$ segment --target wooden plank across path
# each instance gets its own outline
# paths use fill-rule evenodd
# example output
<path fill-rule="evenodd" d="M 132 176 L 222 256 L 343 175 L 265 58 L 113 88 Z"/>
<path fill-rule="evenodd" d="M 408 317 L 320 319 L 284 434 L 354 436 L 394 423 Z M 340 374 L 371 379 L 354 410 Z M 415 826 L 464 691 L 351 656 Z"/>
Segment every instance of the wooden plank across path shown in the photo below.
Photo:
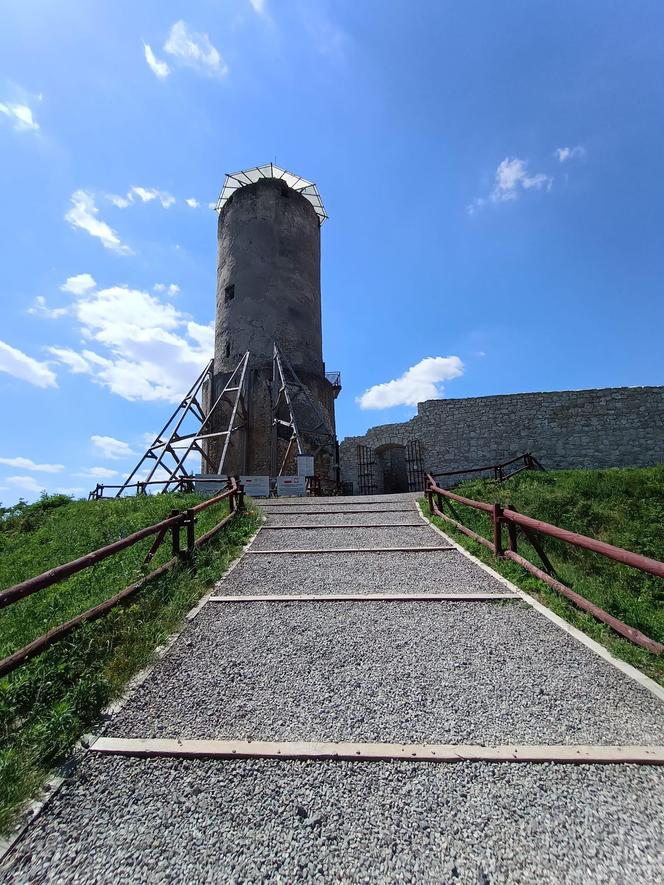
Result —
<path fill-rule="evenodd" d="M 350 515 L 359 514 L 394 513 L 403 513 L 418 514 L 414 507 L 394 509 L 383 508 L 379 509 L 367 509 L 343 510 L 336 508 L 329 508 L 320 510 L 316 510 L 312 507 L 298 510 L 283 508 L 280 515 L 318 515 L 343 514 Z M 279 515 L 279 509 L 275 507 L 266 508 L 265 505 L 259 504 L 260 507 L 271 514 Z"/>
<path fill-rule="evenodd" d="M 99 737 L 90 746 L 90 751 L 111 754 L 145 757 L 165 756 L 215 758 L 271 758 L 329 760 L 401 760 L 451 763 L 469 761 L 520 763 L 640 764 L 657 765 L 664 764 L 664 746 L 542 745 L 504 745 L 494 746 L 451 744 L 411 744 L 332 742 L 279 742 L 236 740 L 198 740 L 117 738 Z"/>
<path fill-rule="evenodd" d="M 271 549 L 250 549 L 246 551 L 246 556 L 269 555 L 314 554 L 328 554 L 332 553 L 337 554 L 359 553 L 410 552 L 429 552 L 452 551 L 456 552 L 456 548 L 451 546 L 447 547 L 443 546 L 421 546 L 417 547 L 390 547 L 368 548 L 343 548 Z M 264 526 L 261 531 L 265 530 Z"/>
<path fill-rule="evenodd" d="M 400 527 L 415 528 L 419 528 L 423 527 L 421 522 L 417 523 L 374 523 L 372 524 L 360 523 L 329 524 L 325 525 L 316 523 L 312 524 L 280 525 L 264 525 L 261 531 L 312 529 L 349 529 L 368 528 L 372 529 L 381 528 L 396 528 Z"/>
<path fill-rule="evenodd" d="M 356 594 L 299 594 L 228 596 L 211 596 L 206 602 L 213 603 L 294 602 L 318 601 L 318 602 L 361 601 L 373 602 L 378 601 L 406 601 L 413 602 L 446 601 L 472 602 L 481 601 L 520 600 L 520 595 L 513 593 L 391 593 Z"/>

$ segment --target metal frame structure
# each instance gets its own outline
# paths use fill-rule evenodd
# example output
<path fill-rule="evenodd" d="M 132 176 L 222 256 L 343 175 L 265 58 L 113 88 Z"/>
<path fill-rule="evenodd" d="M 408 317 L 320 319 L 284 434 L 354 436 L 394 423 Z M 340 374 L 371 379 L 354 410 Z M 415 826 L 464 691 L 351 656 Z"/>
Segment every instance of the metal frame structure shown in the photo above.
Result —
<path fill-rule="evenodd" d="M 320 226 L 328 218 L 319 191 L 314 183 L 284 169 L 272 163 L 257 167 L 227 174 L 215 208 L 219 213 L 228 201 L 239 188 L 252 184 L 264 178 L 271 178 L 283 181 L 288 187 L 304 196 L 313 207 L 319 219 Z"/>
<path fill-rule="evenodd" d="M 200 455 L 211 473 L 223 474 L 230 447 L 235 440 L 243 448 L 245 443 L 248 414 L 247 407 L 248 402 L 247 391 L 249 351 L 247 351 L 231 374 L 222 391 L 214 400 L 214 360 L 209 362 L 124 482 L 114 496 L 120 498 L 146 464 L 151 465 L 146 476 L 141 482 L 150 483 L 159 468 L 166 471 L 167 475 L 163 480 L 163 491 L 180 484 L 182 480 L 192 478 L 185 465 L 186 458 L 194 452 Z M 213 417 L 225 406 L 230 406 L 230 416 L 224 430 L 214 432 L 209 430 Z M 221 455 L 217 463 L 213 462 L 203 443 L 218 438 L 224 439 Z M 208 385 L 210 407 L 205 409 L 202 393 L 206 381 Z M 189 432 L 182 432 L 185 422 L 190 423 L 192 418 L 195 423 Z"/>
<path fill-rule="evenodd" d="M 273 476 L 281 476 L 295 443 L 297 454 L 312 454 L 315 458 L 322 450 L 328 450 L 332 462 L 337 466 L 337 440 L 329 421 L 310 395 L 306 387 L 300 380 L 291 363 L 275 342 L 273 355 L 272 403 L 271 470 Z M 279 448 L 278 443 L 280 438 L 288 440 L 286 451 L 279 465 Z M 305 443 L 309 443 L 308 452 Z"/>
<path fill-rule="evenodd" d="M 376 459 L 374 449 L 369 446 L 358 444 L 357 449 L 358 466 L 357 473 L 359 490 L 359 494 L 374 495 L 377 493 L 377 486 L 375 476 Z"/>
<path fill-rule="evenodd" d="M 423 491 L 426 486 L 426 476 L 424 471 L 421 450 L 421 445 L 419 439 L 412 439 L 407 442 L 405 448 L 406 449 L 405 460 L 409 492 L 419 491 Z"/>

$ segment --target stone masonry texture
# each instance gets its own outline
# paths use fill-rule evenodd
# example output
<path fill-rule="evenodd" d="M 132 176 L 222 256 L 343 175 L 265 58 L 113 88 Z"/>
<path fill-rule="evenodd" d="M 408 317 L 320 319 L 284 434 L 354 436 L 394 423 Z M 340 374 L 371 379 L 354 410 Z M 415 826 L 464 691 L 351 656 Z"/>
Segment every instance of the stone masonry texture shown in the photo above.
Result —
<path fill-rule="evenodd" d="M 418 404 L 417 416 L 406 422 L 373 427 L 363 436 L 345 438 L 340 447 L 342 479 L 353 483 L 355 492 L 359 492 L 357 445 L 370 446 L 376 453 L 376 474 L 382 470 L 381 450 L 416 439 L 420 441 L 424 469 L 433 472 L 500 463 L 529 450 L 547 469 L 651 466 L 664 461 L 664 387 L 651 386 L 512 394 L 479 398 L 430 400 Z"/>

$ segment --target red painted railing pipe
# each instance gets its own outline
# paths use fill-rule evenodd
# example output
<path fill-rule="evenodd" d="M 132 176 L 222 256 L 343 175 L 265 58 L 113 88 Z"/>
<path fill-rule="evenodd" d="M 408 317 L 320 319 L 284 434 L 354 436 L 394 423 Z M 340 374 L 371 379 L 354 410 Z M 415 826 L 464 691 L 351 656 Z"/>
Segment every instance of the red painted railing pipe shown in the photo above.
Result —
<path fill-rule="evenodd" d="M 506 508 L 503 512 L 504 519 L 581 548 L 589 550 L 621 563 L 655 575 L 664 578 L 664 562 L 659 561 L 574 532 L 563 529 Z"/>

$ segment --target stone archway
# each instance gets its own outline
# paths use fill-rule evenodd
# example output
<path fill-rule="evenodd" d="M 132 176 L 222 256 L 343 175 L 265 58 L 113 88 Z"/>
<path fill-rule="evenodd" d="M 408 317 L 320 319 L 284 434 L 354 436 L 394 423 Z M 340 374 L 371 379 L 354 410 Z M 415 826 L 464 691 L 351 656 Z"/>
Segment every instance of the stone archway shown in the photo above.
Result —
<path fill-rule="evenodd" d="M 375 449 L 377 473 L 376 479 L 379 493 L 390 494 L 408 492 L 409 488 L 406 458 L 406 446 L 394 443 L 381 446 Z"/>

